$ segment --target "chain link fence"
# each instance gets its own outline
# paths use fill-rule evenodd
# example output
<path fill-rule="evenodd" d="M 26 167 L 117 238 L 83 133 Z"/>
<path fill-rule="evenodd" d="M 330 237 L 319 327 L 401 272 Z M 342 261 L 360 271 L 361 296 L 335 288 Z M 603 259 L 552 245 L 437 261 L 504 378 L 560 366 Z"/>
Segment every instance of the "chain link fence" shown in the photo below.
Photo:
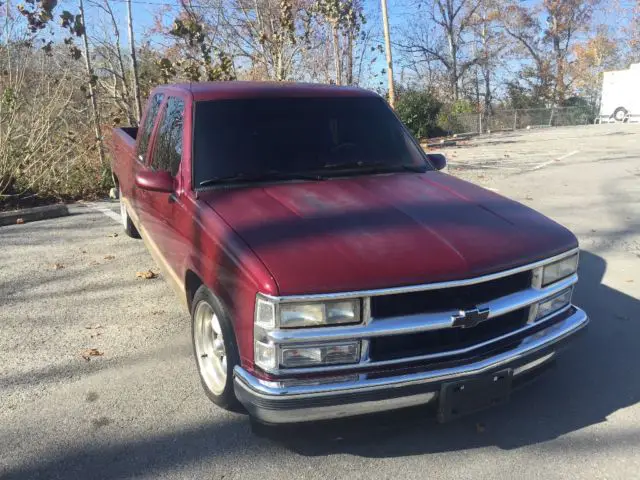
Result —
<path fill-rule="evenodd" d="M 447 118 L 447 126 L 451 134 L 478 133 L 535 128 L 554 127 L 593 124 L 597 114 L 590 107 L 564 107 L 562 108 L 541 108 L 510 110 L 497 110 L 489 114 L 481 113 L 474 113 L 452 114 Z"/>

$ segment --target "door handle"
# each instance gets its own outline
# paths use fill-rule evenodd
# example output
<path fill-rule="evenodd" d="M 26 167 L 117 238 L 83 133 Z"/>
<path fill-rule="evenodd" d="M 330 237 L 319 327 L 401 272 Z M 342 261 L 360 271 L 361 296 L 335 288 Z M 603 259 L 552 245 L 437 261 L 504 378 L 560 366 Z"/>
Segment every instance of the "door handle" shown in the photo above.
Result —
<path fill-rule="evenodd" d="M 172 204 L 173 203 L 177 202 L 177 197 L 175 193 L 171 193 L 168 198 L 168 203 Z"/>

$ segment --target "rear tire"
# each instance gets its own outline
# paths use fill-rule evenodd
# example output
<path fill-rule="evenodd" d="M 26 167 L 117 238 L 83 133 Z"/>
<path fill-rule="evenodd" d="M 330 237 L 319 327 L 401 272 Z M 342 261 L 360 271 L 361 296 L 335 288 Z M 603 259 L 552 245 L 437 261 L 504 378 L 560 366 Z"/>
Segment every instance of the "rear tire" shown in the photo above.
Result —
<path fill-rule="evenodd" d="M 197 289 L 192 302 L 192 341 L 196 363 L 201 382 L 206 394 L 212 402 L 224 409 L 234 411 L 241 411 L 240 404 L 235 396 L 233 376 L 234 367 L 240 363 L 238 348 L 230 318 L 222 304 L 211 292 L 206 286 L 202 285 Z"/>
<path fill-rule="evenodd" d="M 124 230 L 127 235 L 132 238 L 140 238 L 139 233 L 128 214 L 127 210 L 126 205 L 123 201 L 123 196 L 122 191 L 123 190 L 119 189 L 118 196 L 120 204 L 121 220 Z"/>
<path fill-rule="evenodd" d="M 628 111 L 623 107 L 619 107 L 614 111 L 613 115 L 613 119 L 617 122 L 624 122 L 628 113 Z"/>

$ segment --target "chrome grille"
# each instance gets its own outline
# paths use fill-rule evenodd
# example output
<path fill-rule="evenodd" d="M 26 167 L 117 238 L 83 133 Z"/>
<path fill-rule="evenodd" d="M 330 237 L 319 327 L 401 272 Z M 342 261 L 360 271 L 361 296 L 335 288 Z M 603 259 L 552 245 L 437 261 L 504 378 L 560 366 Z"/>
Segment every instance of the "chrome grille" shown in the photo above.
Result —
<path fill-rule="evenodd" d="M 371 316 L 376 319 L 380 318 L 395 317 L 425 313 L 472 308 L 478 305 L 525 289 L 531 286 L 532 278 L 532 271 L 525 271 L 516 274 L 476 284 L 435 290 L 429 290 L 389 295 L 376 296 L 371 298 Z"/>
<path fill-rule="evenodd" d="M 529 308 L 523 308 L 491 319 L 471 328 L 448 328 L 410 334 L 373 338 L 370 342 L 370 360 L 374 362 L 416 357 L 464 349 L 502 336 L 516 331 L 524 327 L 527 322 Z"/>

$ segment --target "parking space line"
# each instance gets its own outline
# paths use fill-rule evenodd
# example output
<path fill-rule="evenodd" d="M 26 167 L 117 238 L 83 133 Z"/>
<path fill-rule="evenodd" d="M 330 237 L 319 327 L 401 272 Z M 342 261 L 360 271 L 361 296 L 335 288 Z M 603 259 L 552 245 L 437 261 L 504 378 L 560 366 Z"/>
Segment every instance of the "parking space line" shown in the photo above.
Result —
<path fill-rule="evenodd" d="M 580 152 L 579 150 L 575 150 L 560 157 L 548 161 L 531 168 L 531 171 L 537 170 L 549 165 L 555 162 L 563 160 L 572 156 Z"/>
<path fill-rule="evenodd" d="M 88 203 L 83 203 L 86 207 L 104 214 L 105 215 L 115 221 L 119 223 L 121 220 L 120 215 L 108 208 L 106 208 L 94 203 L 86 202 Z"/>

